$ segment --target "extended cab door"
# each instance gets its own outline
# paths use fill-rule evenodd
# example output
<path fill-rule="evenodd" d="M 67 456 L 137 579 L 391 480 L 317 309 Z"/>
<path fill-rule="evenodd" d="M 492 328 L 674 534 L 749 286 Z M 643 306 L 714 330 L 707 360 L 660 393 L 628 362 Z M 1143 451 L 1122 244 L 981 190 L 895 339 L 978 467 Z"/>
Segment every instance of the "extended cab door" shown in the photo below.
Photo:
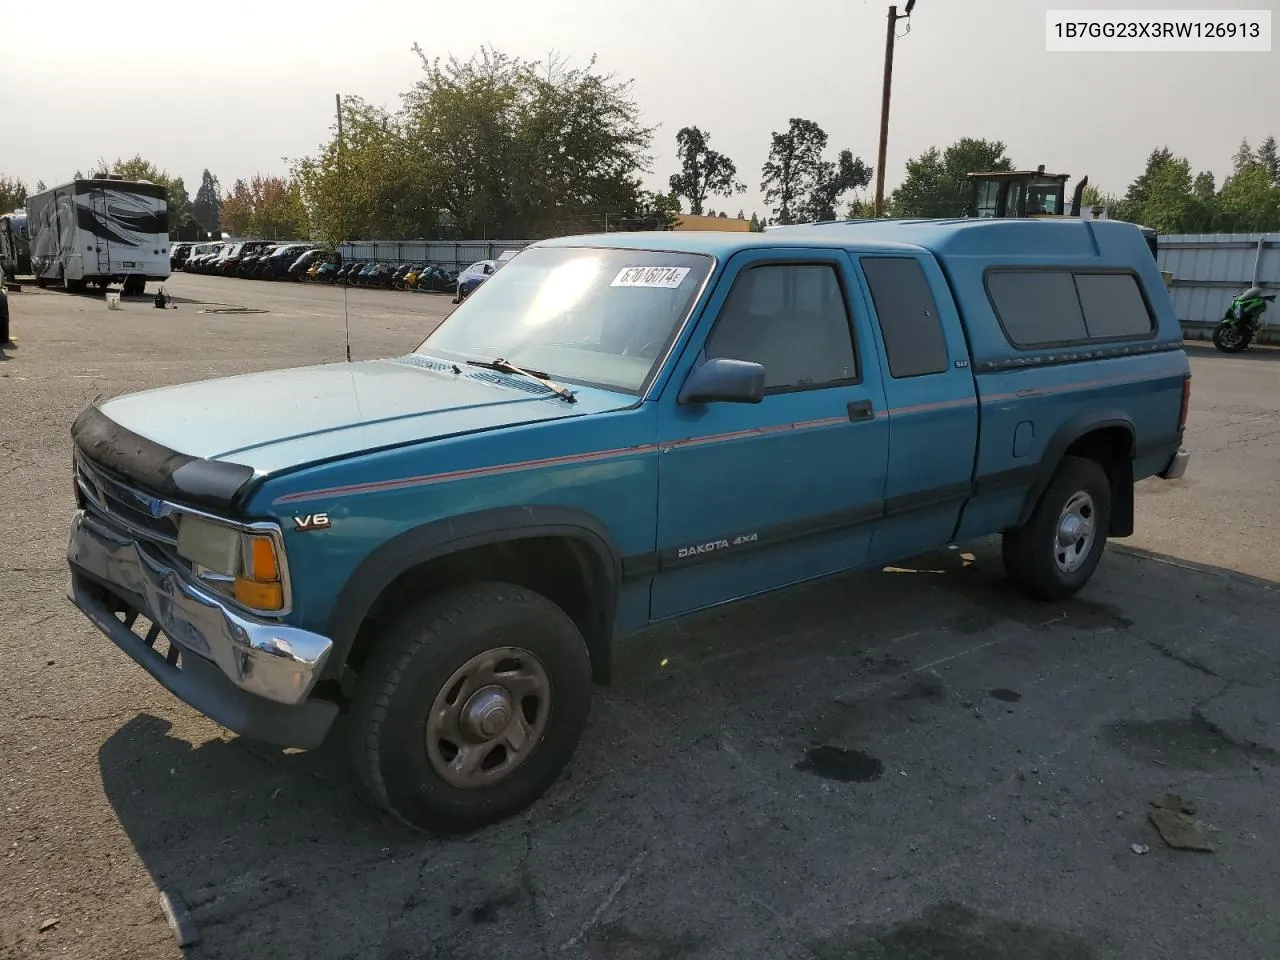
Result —
<path fill-rule="evenodd" d="M 889 440 L 879 366 L 867 328 L 862 296 L 848 257 L 840 250 L 778 249 L 739 253 L 728 264 L 659 402 L 658 568 L 651 594 L 651 617 L 659 619 L 861 565 L 865 560 L 882 504 Z M 765 368 L 765 395 L 760 403 L 679 403 L 680 389 L 695 365 L 714 357 L 760 362 Z"/>
<path fill-rule="evenodd" d="M 971 494 L 978 426 L 975 384 L 960 316 L 943 273 L 934 258 L 923 251 L 918 254 L 850 253 L 866 284 L 874 334 L 881 340 L 879 355 L 884 386 L 890 450 L 885 489 L 885 515 L 875 534 L 869 560 L 887 563 L 944 545 L 954 536 L 962 508 Z"/>

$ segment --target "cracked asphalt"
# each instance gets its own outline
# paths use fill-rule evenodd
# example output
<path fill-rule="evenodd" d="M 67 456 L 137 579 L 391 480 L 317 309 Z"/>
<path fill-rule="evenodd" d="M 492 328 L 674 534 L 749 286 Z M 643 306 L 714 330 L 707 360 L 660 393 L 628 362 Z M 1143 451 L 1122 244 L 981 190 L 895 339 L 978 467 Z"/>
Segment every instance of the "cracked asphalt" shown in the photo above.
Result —
<path fill-rule="evenodd" d="M 0 570 L 0 758 L 0 957 L 175 958 L 789 958 L 808 960 L 1062 960 L 1274 957 L 1280 941 L 1280 840 L 1275 799 L 1280 783 L 1280 550 L 1280 353 L 1262 350 L 1230 358 L 1190 345 L 1194 382 L 1188 444 L 1196 453 L 1186 480 L 1140 484 L 1135 537 L 1112 544 L 1091 586 L 1070 603 L 1037 605 L 1005 587 L 996 543 L 987 541 L 709 613 L 628 643 L 620 683 L 599 693 L 583 745 L 563 781 L 527 814 L 459 840 L 417 837 L 368 806 L 354 789 L 339 741 L 309 754 L 242 742 L 174 700 L 100 636 L 65 600 L 65 539 L 72 505 L 68 427 L 93 397 L 225 374 L 343 358 L 342 291 L 177 275 L 166 286 L 180 304 L 166 313 L 135 299 L 113 313 L 97 298 L 27 290 L 10 296 L 17 344 L 0 359 L 0 516 L 7 527 Z M 446 297 L 352 290 L 347 297 L 355 358 L 410 350 L 448 308 Z M 1195 854 L 1166 847 L 1147 815 L 1167 792 L 1181 796 L 1215 851 Z M 202 939 L 180 951 L 159 907 L 161 889 L 185 902 Z M 206 303 L 266 312 L 213 314 Z"/>

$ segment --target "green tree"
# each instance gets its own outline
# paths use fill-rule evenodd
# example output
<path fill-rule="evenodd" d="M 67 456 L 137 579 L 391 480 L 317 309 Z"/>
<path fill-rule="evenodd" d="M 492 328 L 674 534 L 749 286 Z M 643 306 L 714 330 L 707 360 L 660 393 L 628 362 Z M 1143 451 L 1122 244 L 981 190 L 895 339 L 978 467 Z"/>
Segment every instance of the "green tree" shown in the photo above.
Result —
<path fill-rule="evenodd" d="M 676 135 L 677 156 L 681 164 L 681 172 L 670 177 L 669 183 L 671 191 L 689 201 L 690 212 L 695 215 L 702 215 L 705 201 L 709 195 L 730 196 L 745 191 L 745 185 L 737 179 L 736 166 L 730 158 L 708 147 L 709 135 L 696 126 L 680 128 Z"/>
<path fill-rule="evenodd" d="M 625 231 L 656 230 L 669 230 L 674 229 L 680 211 L 680 198 L 674 191 L 668 193 L 640 191 L 635 207 L 622 216 L 610 219 L 609 226 L 611 230 Z"/>
<path fill-rule="evenodd" d="M 810 222 L 830 221 L 836 219 L 836 207 L 840 196 L 850 191 L 864 188 L 871 182 L 872 170 L 861 158 L 855 158 L 850 150 L 846 149 L 839 152 L 837 162 L 822 161 L 819 173 L 802 208 L 803 219 Z"/>
<path fill-rule="evenodd" d="M 19 178 L 0 175 L 0 213 L 9 212 L 21 207 L 25 204 L 28 194 L 26 184 Z"/>
<path fill-rule="evenodd" d="M 1240 173 L 1254 164 L 1256 160 L 1255 156 L 1247 138 L 1242 138 L 1241 142 L 1236 152 L 1233 157 L 1233 173 Z"/>
<path fill-rule="evenodd" d="M 757 214 L 753 211 L 750 220 L 750 232 L 761 232 L 761 224 Z"/>
<path fill-rule="evenodd" d="M 1254 162 L 1227 179 L 1218 195 L 1215 228 L 1223 232 L 1280 231 L 1280 187 L 1274 184 L 1265 165 Z"/>
<path fill-rule="evenodd" d="M 202 174 L 201 185 L 191 206 L 191 216 L 206 233 L 217 233 L 220 225 L 221 187 L 217 178 L 206 168 Z"/>
<path fill-rule="evenodd" d="M 475 235 L 525 238 L 570 231 L 583 222 L 631 212 L 641 203 L 641 174 L 649 171 L 652 129 L 643 126 L 629 83 L 596 71 L 594 57 L 583 68 L 570 68 L 565 60 L 554 56 L 545 63 L 519 60 L 487 47 L 470 60 L 428 60 L 417 47 L 425 75 L 404 98 L 402 116 L 414 159 L 430 161 L 441 206 L 449 210 L 462 229 Z"/>
<path fill-rule="evenodd" d="M 1013 170 L 1012 161 L 1005 155 L 1006 147 L 1003 142 L 972 138 L 962 138 L 943 150 L 933 146 L 920 155 L 907 161 L 905 178 L 889 197 L 887 207 L 892 217 L 950 217 L 963 215 L 967 209 L 969 190 L 968 173 Z"/>
<path fill-rule="evenodd" d="M 291 167 L 311 220 L 319 236 L 330 245 L 357 238 L 427 238 L 435 235 L 441 204 L 433 157 L 413 155 L 400 118 L 357 97 L 344 97 L 341 104 L 342 137 L 334 136 L 315 157 L 303 158 Z"/>
<path fill-rule="evenodd" d="M 834 219 L 836 204 L 842 194 L 870 183 L 871 169 L 859 158 L 854 158 L 850 150 L 841 150 L 835 162 L 824 159 L 823 155 L 828 143 L 828 135 L 817 123 L 803 118 L 791 118 L 786 132 L 772 132 L 769 156 L 763 167 L 761 188 L 764 192 L 766 201 L 773 205 L 775 223 L 786 224 Z"/>
<path fill-rule="evenodd" d="M 1269 135 L 1256 150 L 1255 155 L 1256 162 L 1262 166 L 1267 173 L 1272 183 L 1280 187 L 1280 149 L 1274 136 Z"/>

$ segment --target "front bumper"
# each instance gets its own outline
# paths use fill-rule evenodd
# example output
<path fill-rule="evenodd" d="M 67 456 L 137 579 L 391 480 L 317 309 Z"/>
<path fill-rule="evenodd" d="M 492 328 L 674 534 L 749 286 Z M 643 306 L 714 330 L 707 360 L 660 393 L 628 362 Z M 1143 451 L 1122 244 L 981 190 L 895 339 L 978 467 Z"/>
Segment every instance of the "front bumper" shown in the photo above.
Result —
<path fill-rule="evenodd" d="M 81 510 L 73 518 L 67 556 L 70 569 L 69 598 L 99 629 L 175 696 L 229 729 L 249 737 L 281 745 L 308 748 L 321 743 L 337 712 L 337 704 L 308 697 L 333 648 L 331 639 L 304 630 L 240 614 L 146 546 Z M 155 627 L 145 639 L 131 628 L 139 614 Z M 170 654 L 164 657 L 153 647 L 160 631 L 169 640 Z"/>
<path fill-rule="evenodd" d="M 1174 455 L 1166 467 L 1159 475 L 1160 479 L 1171 480 L 1181 479 L 1185 475 L 1191 456 L 1190 451 L 1185 448 L 1180 448 Z"/>

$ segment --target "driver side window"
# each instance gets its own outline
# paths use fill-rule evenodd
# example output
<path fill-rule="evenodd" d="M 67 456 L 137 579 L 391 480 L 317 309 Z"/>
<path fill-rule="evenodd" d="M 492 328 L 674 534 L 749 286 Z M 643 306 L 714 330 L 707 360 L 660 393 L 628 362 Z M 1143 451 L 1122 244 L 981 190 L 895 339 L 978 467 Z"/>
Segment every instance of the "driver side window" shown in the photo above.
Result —
<path fill-rule="evenodd" d="M 836 269 L 831 264 L 770 264 L 744 269 L 735 280 L 705 347 L 706 357 L 752 361 L 765 366 L 765 392 L 774 393 L 857 382 L 858 370 L 845 297 Z"/>

